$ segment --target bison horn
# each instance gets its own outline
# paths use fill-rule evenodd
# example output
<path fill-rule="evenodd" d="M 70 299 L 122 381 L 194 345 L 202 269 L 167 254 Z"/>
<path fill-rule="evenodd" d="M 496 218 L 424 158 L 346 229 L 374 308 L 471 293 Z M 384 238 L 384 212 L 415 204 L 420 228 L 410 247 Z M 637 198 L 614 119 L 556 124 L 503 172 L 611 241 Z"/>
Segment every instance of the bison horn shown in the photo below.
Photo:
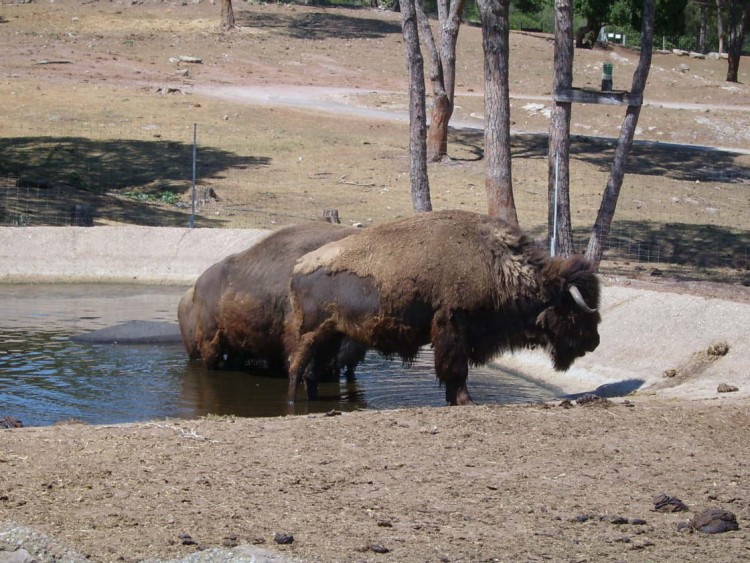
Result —
<path fill-rule="evenodd" d="M 597 312 L 597 309 L 591 309 L 586 303 L 579 289 L 574 285 L 570 285 L 568 289 L 569 292 L 578 306 L 584 311 L 588 313 L 593 313 Z"/>

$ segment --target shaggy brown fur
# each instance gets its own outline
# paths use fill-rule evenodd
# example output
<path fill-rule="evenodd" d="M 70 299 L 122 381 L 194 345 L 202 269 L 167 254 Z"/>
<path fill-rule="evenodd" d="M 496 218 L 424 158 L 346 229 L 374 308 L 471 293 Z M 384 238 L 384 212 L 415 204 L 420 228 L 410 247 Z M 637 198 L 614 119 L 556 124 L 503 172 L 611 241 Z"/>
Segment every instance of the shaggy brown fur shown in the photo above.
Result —
<path fill-rule="evenodd" d="M 194 288 L 189 288 L 182 297 L 178 305 L 178 317 L 179 325 L 182 341 L 190 359 L 196 360 L 200 358 L 200 347 L 196 337 L 196 326 L 193 302 Z"/>
<path fill-rule="evenodd" d="M 585 312 L 574 301 L 568 290 L 572 284 L 578 287 L 589 308 L 596 309 L 599 299 L 599 283 L 589 263 L 583 258 L 551 259 L 517 228 L 487 216 L 461 211 L 448 211 L 422 214 L 372 228 L 356 235 L 326 245 L 300 259 L 292 277 L 291 291 L 293 312 L 286 339 L 291 359 L 290 396 L 294 396 L 305 367 L 318 350 L 345 336 L 388 355 L 398 355 L 408 362 L 414 358 L 420 346 L 431 343 L 434 349 L 436 373 L 440 382 L 446 385 L 446 399 L 451 405 L 472 402 L 465 385 L 469 365 L 483 364 L 500 352 L 531 346 L 544 346 L 550 353 L 557 369 L 566 370 L 576 358 L 596 348 L 599 342 L 597 326 L 601 318 L 597 312 Z"/>
<path fill-rule="evenodd" d="M 229 367 L 234 368 L 243 367 L 247 362 L 262 363 L 275 370 L 285 370 L 286 362 L 283 344 L 284 327 L 289 309 L 288 286 L 294 264 L 299 257 L 325 244 L 353 234 L 355 229 L 320 222 L 290 227 L 277 231 L 245 251 L 228 257 L 207 269 L 197 280 L 194 287 L 184 295 L 178 308 L 178 318 L 185 348 L 191 358 L 202 358 L 207 368 Z M 352 369 L 365 353 L 363 348 L 355 346 L 344 367 Z M 347 347 L 345 351 L 351 353 L 352 349 Z"/>

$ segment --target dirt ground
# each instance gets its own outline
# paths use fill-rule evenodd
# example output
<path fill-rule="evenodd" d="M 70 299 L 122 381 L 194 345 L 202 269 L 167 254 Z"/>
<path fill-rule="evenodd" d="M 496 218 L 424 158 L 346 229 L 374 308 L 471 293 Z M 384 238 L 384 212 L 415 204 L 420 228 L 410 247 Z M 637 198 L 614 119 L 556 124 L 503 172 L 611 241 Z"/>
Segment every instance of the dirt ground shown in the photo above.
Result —
<path fill-rule="evenodd" d="M 687 392 L 673 396 L 642 394 L 585 404 L 430 408 L 262 419 L 214 418 L 99 427 L 76 424 L 0 431 L 0 561 L 24 561 L 20 546 L 39 560 L 75 560 L 74 552 L 95 562 L 194 557 L 236 545 L 260 547 L 290 559 L 314 561 L 737 561 L 750 559 L 750 424 L 747 400 L 727 392 L 693 400 Z M 60 1 L 1 4 L 0 139 L 6 156 L 27 137 L 52 131 L 108 136 L 123 130 L 167 135 L 170 125 L 199 123 L 218 165 L 204 181 L 223 197 L 202 209 L 201 226 L 255 226 L 241 210 L 260 206 L 295 216 L 319 214 L 322 208 L 338 208 L 345 222 L 377 222 L 410 212 L 404 121 L 342 112 L 339 106 L 403 112 L 405 78 L 398 16 L 374 11 L 275 5 L 235 5 L 242 30 L 224 35 L 217 31 L 219 4 Z M 741 148 L 750 147 L 750 65 L 743 59 L 739 84 L 725 84 L 726 62 L 655 54 L 638 139 Z M 676 208 L 695 210 L 693 222 L 705 222 L 708 205 L 694 207 L 696 180 L 712 184 L 728 228 L 748 230 L 747 154 L 657 149 L 636 151 L 621 210 L 628 218 L 642 208 L 644 193 L 682 198 L 654 215 L 667 224 Z M 513 33 L 511 82 L 515 130 L 546 132 L 552 44 L 547 36 Z M 485 209 L 480 134 L 463 129 L 452 136 L 451 162 L 430 168 L 435 208 Z M 539 226 L 545 221 L 546 159 L 534 136 L 518 136 L 513 167 L 520 215 L 525 225 Z M 466 25 L 460 34 L 457 121 L 481 123 L 481 43 L 478 29 Z M 176 189 L 185 199 L 184 182 L 151 168 L 150 148 L 119 143 L 116 149 L 133 157 L 113 173 L 125 190 Z M 608 172 L 601 145 L 581 140 L 572 179 L 581 188 L 579 221 L 593 219 L 599 190 Z M 625 48 L 576 53 L 576 85 L 597 86 L 602 61 L 616 61 L 615 87 L 626 89 L 637 57 Z M 708 507 L 722 507 L 736 514 L 741 530 L 715 535 L 677 531 L 677 524 Z M 621 110 L 584 106 L 574 111 L 574 134 L 616 136 Z M 163 221 L 169 208 L 124 200 L 116 189 L 95 196 L 119 211 L 101 225 L 140 222 L 151 207 Z M 694 285 L 652 279 L 669 290 L 748 301 L 745 287 Z M 654 512 L 653 496 L 662 493 L 678 497 L 691 507 L 687 513 Z M 243 85 L 257 100 L 251 104 L 229 88 Z M 202 56 L 202 64 L 169 61 L 181 55 Z M 28 170 L 20 156 L 5 173 Z M 252 551 L 232 551 L 234 560 L 252 560 Z M 275 534 L 294 535 L 292 544 L 277 544 Z M 42 541 L 17 526 L 45 534 L 55 541 Z M 51 159 L 50 178 L 63 165 Z M 69 195 L 93 196 L 69 186 Z M 635 349 L 629 361 L 646 362 Z M 320 99 L 325 108 L 298 100 Z M 279 106 L 283 95 L 298 99 Z"/>
<path fill-rule="evenodd" d="M 99 427 L 74 425 L 2 431 L 0 505 L 1 518 L 41 531 L 95 561 L 137 561 L 151 558 L 178 559 L 202 550 L 239 544 L 258 545 L 294 559 L 313 561 L 740 561 L 750 558 L 750 492 L 750 451 L 746 446 L 750 424 L 746 401 L 678 402 L 633 398 L 566 408 L 560 404 L 528 406 L 481 406 L 466 408 L 431 408 L 268 419 L 210 419 Z M 713 535 L 678 531 L 677 525 L 710 506 L 734 512 L 741 530 Z M 655 513 L 653 497 L 661 493 L 677 497 L 689 506 L 690 512 Z M 293 535 L 293 544 L 277 545 L 276 534 Z"/>
<path fill-rule="evenodd" d="M 51 187 L 13 204 L 15 192 L 3 199 L 15 224 L 58 224 L 68 222 L 68 203 L 90 203 L 96 210 L 95 225 L 137 224 L 159 226 L 184 226 L 190 193 L 189 174 L 193 123 L 198 124 L 199 188 L 213 189 L 219 198 L 199 207 L 198 226 L 271 228 L 285 222 L 322 216 L 323 209 L 338 209 L 342 222 L 370 224 L 410 214 L 406 81 L 399 15 L 375 10 L 241 3 L 235 7 L 240 30 L 222 34 L 217 27 L 219 4 L 64 0 L 52 3 L 0 3 L 0 40 L 4 48 L 0 84 L 2 130 L 0 175 L 10 172 Z M 644 248 L 650 262 L 664 262 L 678 275 L 688 267 L 730 266 L 717 277 L 736 280 L 747 266 L 746 245 L 750 202 L 746 195 L 750 165 L 750 65 L 742 60 L 739 84 L 725 83 L 726 61 L 655 53 L 637 136 L 640 143 L 634 148 L 618 208 L 617 248 Z M 549 125 L 552 43 L 549 35 L 514 32 L 511 36 L 511 75 L 514 193 L 522 226 L 537 236 L 546 226 L 547 170 L 545 134 Z M 455 125 L 449 144 L 450 161 L 429 166 L 433 208 L 486 210 L 482 131 L 483 93 L 481 30 L 466 24 L 459 34 Z M 576 105 L 571 126 L 575 135 L 571 176 L 574 229 L 581 245 L 594 219 L 611 162 L 612 146 L 605 141 L 617 136 L 625 110 L 615 106 Z M 575 53 L 575 86 L 598 87 L 603 62 L 614 62 L 615 88 L 628 89 L 638 55 L 633 49 L 613 46 Z M 133 198 L 134 194 L 158 199 L 167 192 L 178 195 L 180 205 Z M 672 145 L 681 143 L 738 149 L 746 152 L 714 151 Z M 633 255 L 619 254 L 617 266 L 626 268 Z M 180 56 L 199 57 L 202 63 L 179 61 Z"/>

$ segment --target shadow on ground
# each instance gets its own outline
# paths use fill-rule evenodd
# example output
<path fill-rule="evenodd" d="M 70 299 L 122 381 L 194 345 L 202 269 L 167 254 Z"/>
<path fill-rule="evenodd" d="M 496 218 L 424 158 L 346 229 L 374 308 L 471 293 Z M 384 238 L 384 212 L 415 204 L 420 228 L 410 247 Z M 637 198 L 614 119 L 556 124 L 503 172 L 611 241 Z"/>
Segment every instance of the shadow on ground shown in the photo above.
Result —
<path fill-rule="evenodd" d="M 644 385 L 645 380 L 633 378 L 611 383 L 604 384 L 591 391 L 563 395 L 561 398 L 573 400 L 579 399 L 587 395 L 595 395 L 602 398 L 608 398 L 623 397 L 633 393 L 639 389 Z"/>
<path fill-rule="evenodd" d="M 747 160 L 747 156 L 711 148 L 635 141 L 628 160 L 627 173 L 645 175 L 652 175 L 682 181 L 704 182 L 713 181 L 729 183 L 750 182 L 750 166 L 744 164 Z M 603 171 L 610 171 L 617 142 L 608 139 L 574 136 L 571 140 L 570 152 L 572 161 L 578 160 L 595 166 Z M 512 158 L 547 159 L 548 147 L 548 135 L 514 135 L 512 139 Z M 464 149 L 477 155 L 478 160 L 483 157 L 483 132 L 474 130 L 452 130 L 450 142 L 461 145 Z"/>
<path fill-rule="evenodd" d="M 375 18 L 357 17 L 352 17 L 335 13 L 318 12 L 314 13 L 298 13 L 290 11 L 289 15 L 248 13 L 241 11 L 235 14 L 235 19 L 238 26 L 251 28 L 280 30 L 293 39 L 318 40 L 333 38 L 344 39 L 377 39 L 389 34 L 401 34 L 401 25 Z"/>
<path fill-rule="evenodd" d="M 21 226 L 34 225 L 71 225 L 71 214 L 76 205 L 90 205 L 95 216 L 104 216 L 113 221 L 152 226 L 184 226 L 186 211 L 173 207 L 180 197 L 192 188 L 193 145 L 167 140 L 100 140 L 78 137 L 16 137 L 0 139 L 0 175 L 17 179 L 0 185 L 0 224 Z M 197 177 L 199 182 L 220 177 L 228 169 L 244 169 L 270 165 L 271 157 L 249 157 L 204 145 L 197 161 Z M 218 223 L 209 219 L 201 219 L 203 223 Z"/>
<path fill-rule="evenodd" d="M 611 268 L 615 271 L 647 270 L 654 276 L 662 275 L 683 280 L 708 280 L 732 282 L 750 280 L 750 232 L 723 226 L 704 224 L 660 223 L 649 221 L 627 221 L 614 219 L 608 243 L 603 256 L 605 270 Z M 576 252 L 585 252 L 590 234 L 590 227 L 580 227 L 573 230 L 574 245 Z M 546 238 L 546 227 L 536 227 L 528 230 L 529 234 L 538 240 Z"/>

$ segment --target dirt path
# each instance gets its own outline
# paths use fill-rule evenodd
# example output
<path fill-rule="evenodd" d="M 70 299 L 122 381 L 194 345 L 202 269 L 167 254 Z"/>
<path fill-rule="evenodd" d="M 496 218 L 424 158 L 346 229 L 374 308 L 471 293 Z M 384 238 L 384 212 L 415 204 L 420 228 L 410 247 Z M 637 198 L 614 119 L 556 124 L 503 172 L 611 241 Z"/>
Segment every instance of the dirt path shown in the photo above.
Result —
<path fill-rule="evenodd" d="M 344 116 L 352 116 L 360 118 L 405 123 L 409 121 L 408 112 L 391 109 L 379 109 L 367 106 L 361 99 L 364 95 L 379 98 L 395 97 L 404 98 L 403 105 L 407 105 L 403 93 L 370 89 L 364 94 L 361 89 L 306 86 L 279 85 L 257 86 L 215 86 L 197 87 L 192 91 L 198 95 L 218 98 L 234 102 L 271 107 L 280 107 L 319 111 Z M 750 113 L 750 105 L 734 105 L 703 103 L 689 103 L 645 100 L 644 107 L 675 110 L 683 110 L 706 113 L 713 111 Z M 681 143 L 659 143 L 660 147 L 671 146 L 677 149 L 703 149 L 708 151 L 719 150 L 730 153 L 750 155 L 750 148 L 744 147 L 705 146 Z M 470 119 L 451 119 L 451 126 L 460 129 L 472 129 L 483 130 L 482 115 L 472 114 Z M 546 96 L 515 94 L 511 92 L 511 100 L 539 102 L 546 104 L 551 104 L 551 98 Z M 637 140 L 634 143 L 648 145 L 651 141 Z M 527 132 L 516 129 L 511 129 L 513 135 Z M 465 94 L 480 98 L 481 94 Z M 617 140 L 613 137 L 605 137 L 611 140 Z"/>

